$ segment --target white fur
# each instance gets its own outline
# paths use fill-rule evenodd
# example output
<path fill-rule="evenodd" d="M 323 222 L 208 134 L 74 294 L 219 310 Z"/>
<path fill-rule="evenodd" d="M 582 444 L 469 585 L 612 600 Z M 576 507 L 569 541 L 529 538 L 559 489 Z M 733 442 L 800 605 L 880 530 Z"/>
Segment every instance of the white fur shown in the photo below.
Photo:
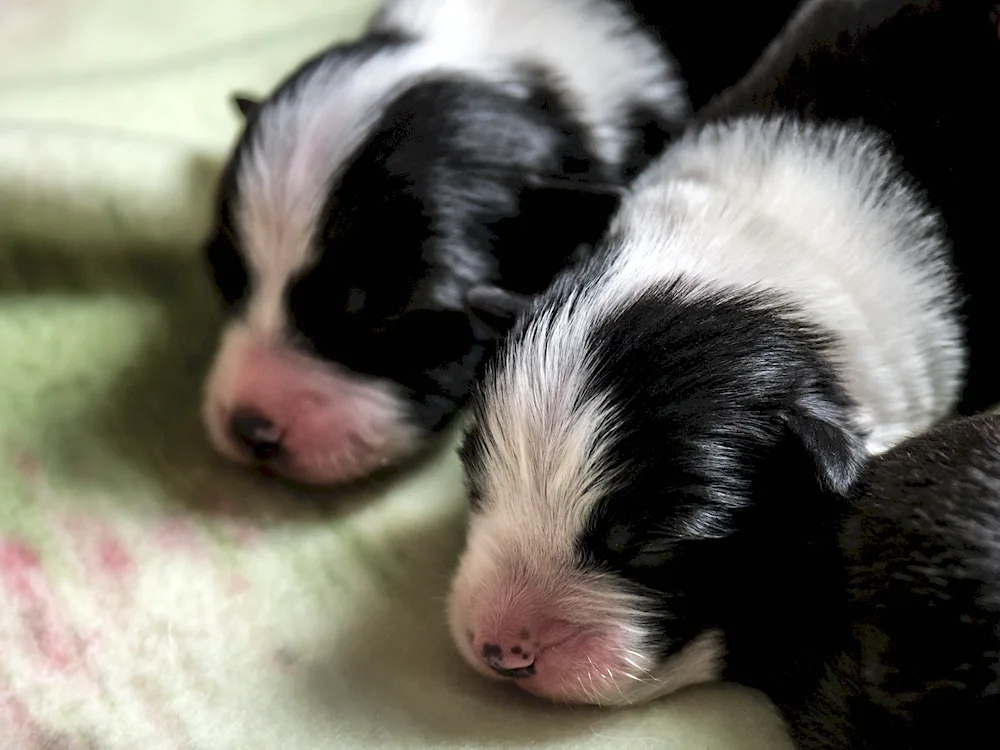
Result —
<path fill-rule="evenodd" d="M 888 195 L 872 196 L 871 187 L 892 180 L 892 159 L 881 141 L 868 132 L 834 126 L 798 126 L 753 118 L 728 126 L 712 127 L 671 150 L 634 184 L 634 195 L 613 221 L 611 230 L 629 236 L 629 250 L 620 255 L 604 286 L 601 305 L 606 309 L 622 298 L 640 292 L 654 280 L 682 275 L 702 282 L 706 291 L 766 289 L 786 296 L 802 309 L 806 319 L 837 335 L 843 345 L 837 353 L 838 372 L 857 406 L 856 424 L 868 434 L 867 448 L 880 453 L 910 435 L 924 430 L 951 411 L 956 401 L 966 366 L 953 275 L 947 268 L 948 248 L 938 228 L 938 221 L 911 189 L 894 180 Z"/>
<path fill-rule="evenodd" d="M 384 107 L 406 88 L 432 75 L 469 76 L 501 86 L 514 94 L 523 93 L 515 65 L 542 64 L 559 76 L 569 105 L 586 129 L 594 152 L 609 165 L 619 165 L 633 132 L 626 125 L 627 104 L 644 104 L 676 119 L 688 113 L 681 86 L 656 41 L 613 5 L 596 0 L 388 0 L 371 23 L 371 31 L 397 30 L 416 38 L 415 43 L 345 64 L 343 60 L 322 64 L 299 82 L 295 91 L 264 106 L 257 138 L 237 172 L 240 200 L 235 208 L 236 230 L 247 257 L 255 290 L 248 315 L 258 329 L 280 330 L 286 320 L 281 297 L 290 279 L 313 259 L 318 218 L 331 187 L 357 148 L 366 140 Z"/>
<path fill-rule="evenodd" d="M 650 654 L 659 645 L 649 626 L 650 603 L 642 596 L 624 589 L 614 576 L 580 569 L 576 562 L 573 545 L 549 536 L 546 524 L 559 519 L 543 518 L 522 519 L 520 536 L 510 523 L 510 514 L 489 512 L 472 524 L 466 552 L 453 582 L 449 605 L 449 623 L 454 641 L 468 663 L 486 677 L 498 678 L 477 653 L 469 634 L 476 626 L 494 628 L 504 623 L 536 632 L 540 621 L 570 621 L 583 637 L 592 639 L 589 648 L 561 638 L 550 653 L 543 642 L 537 661 L 538 676 L 518 685 L 541 696 L 562 701 L 618 705 L 643 702 L 691 685 L 719 680 L 723 666 L 724 644 L 721 632 L 707 631 L 683 646 L 675 656 L 661 662 Z M 550 658 L 564 659 L 572 653 L 572 670 L 555 670 Z"/>
<path fill-rule="evenodd" d="M 486 510 L 472 517 L 468 544 L 455 581 L 453 607 L 483 596 L 480 577 L 470 573 L 508 559 L 512 551 L 545 550 L 547 560 L 560 547 L 565 558 L 582 532 L 585 519 L 611 477 L 598 469 L 605 437 L 618 426 L 606 402 L 582 399 L 593 365 L 584 358 L 587 336 L 616 309 L 666 281 L 685 276 L 691 298 L 729 291 L 756 291 L 797 304 L 805 320 L 818 324 L 842 339 L 835 365 L 856 405 L 855 422 L 868 433 L 868 451 L 880 452 L 945 416 L 955 403 L 965 364 L 952 277 L 945 264 L 946 248 L 939 234 L 924 231 L 936 223 L 911 190 L 897 184 L 875 201 L 869 188 L 886 183 L 892 173 L 888 153 L 877 139 L 854 129 L 797 125 L 753 118 L 691 134 L 673 147 L 637 180 L 612 223 L 610 234 L 623 238 L 619 250 L 593 277 L 579 282 L 569 302 L 541 312 L 527 324 L 525 335 L 485 380 L 479 429 L 486 444 L 474 476 Z M 550 566 L 528 563 L 539 586 L 553 587 L 572 565 Z M 623 620 L 642 623 L 641 608 L 620 612 Z M 606 587 L 594 587 L 592 597 L 606 599 Z M 468 613 L 455 611 L 453 618 L 462 621 Z"/>
<path fill-rule="evenodd" d="M 598 156 L 610 165 L 619 164 L 631 134 L 623 126 L 622 118 L 630 104 L 641 103 L 677 119 L 687 114 L 688 107 L 679 81 L 658 42 L 631 17 L 624 14 L 618 6 L 602 0 L 388 0 L 372 28 L 397 30 L 418 35 L 435 47 L 451 47 L 452 61 L 460 67 L 482 60 L 498 60 L 507 65 L 528 62 L 553 70 L 564 86 L 571 107 L 590 132 L 590 138 Z"/>
<path fill-rule="evenodd" d="M 244 408 L 267 416 L 281 434 L 286 453 L 280 468 L 285 476 L 304 482 L 322 484 L 348 481 L 416 452 L 421 445 L 420 431 L 405 418 L 406 404 L 397 384 L 381 379 L 358 376 L 336 365 L 293 350 L 274 337 L 262 334 L 250 324 L 236 320 L 227 327 L 207 379 L 202 416 L 212 443 L 220 453 L 241 464 L 251 461 L 233 440 L 230 425 L 231 414 Z"/>
<path fill-rule="evenodd" d="M 590 370 L 579 356 L 589 333 L 617 307 L 628 303 L 659 283 L 682 276 L 693 282 L 690 295 L 709 295 L 729 290 L 778 292 L 801 308 L 807 320 L 839 336 L 838 371 L 857 406 L 856 424 L 868 433 L 868 450 L 877 453 L 936 422 L 954 407 L 965 366 L 952 274 L 946 267 L 947 248 L 938 233 L 927 239 L 923 232 L 937 221 L 910 190 L 899 184 L 883 204 L 870 199 L 869 186 L 884 182 L 891 169 L 888 153 L 876 138 L 855 129 L 807 126 L 750 117 L 731 126 L 711 127 L 678 143 L 639 178 L 611 224 L 610 234 L 625 236 L 624 247 L 600 275 L 575 293 L 579 299 L 533 321 L 516 357 L 507 357 L 490 386 L 490 414 L 502 421 L 487 426 L 489 434 L 505 442 L 504 456 L 514 456 L 525 439 L 537 443 L 543 413 L 547 415 L 546 432 L 577 424 L 595 446 L 609 422 L 600 403 L 569 408 Z M 576 464 L 584 473 L 592 457 Z M 499 474 L 510 473 L 510 467 L 496 467 Z"/>

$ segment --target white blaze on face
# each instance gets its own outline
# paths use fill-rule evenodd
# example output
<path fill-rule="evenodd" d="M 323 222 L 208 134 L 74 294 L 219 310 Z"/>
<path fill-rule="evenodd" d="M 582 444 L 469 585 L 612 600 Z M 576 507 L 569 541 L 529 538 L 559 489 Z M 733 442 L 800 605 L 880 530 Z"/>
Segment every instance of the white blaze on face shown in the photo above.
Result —
<path fill-rule="evenodd" d="M 583 303 L 539 316 L 516 344 L 516 352 L 485 380 L 483 405 L 476 428 L 483 441 L 466 470 L 482 502 L 471 516 L 467 544 L 452 586 L 449 608 L 451 632 L 461 655 L 481 674 L 513 679 L 518 686 L 537 695 L 562 701 L 608 704 L 640 702 L 695 683 L 717 680 L 721 667 L 721 643 L 717 634 L 705 634 L 664 660 L 657 655 L 662 644 L 648 600 L 620 577 L 585 569 L 576 553 L 576 542 L 584 536 L 590 515 L 614 475 L 602 463 L 603 445 L 616 424 L 612 408 L 602 398 L 580 398 L 589 372 L 582 335 L 596 311 Z"/>
<path fill-rule="evenodd" d="M 531 533 L 532 520 L 525 516 L 519 525 L 527 532 L 518 536 L 499 529 L 489 510 L 472 518 L 468 543 L 455 576 L 449 601 L 449 623 L 458 651 L 471 667 L 485 676 L 512 680 L 516 686 L 538 696 L 563 702 L 612 705 L 644 702 L 694 684 L 719 680 L 722 667 L 723 646 L 720 633 L 706 632 L 664 659 L 659 656 L 660 641 L 649 615 L 650 602 L 631 592 L 624 581 L 612 575 L 583 571 L 573 560 L 572 551 L 544 542 L 544 533 Z"/>
<path fill-rule="evenodd" d="M 304 481 L 338 482 L 415 451 L 420 440 L 420 432 L 406 421 L 410 409 L 400 388 L 392 383 L 359 376 L 302 355 L 288 342 L 288 285 L 317 260 L 319 221 L 344 168 L 370 135 L 388 103 L 421 80 L 467 78 L 493 84 L 516 98 L 530 94 L 517 70 L 528 64 L 553 72 L 593 151 L 611 166 L 617 164 L 636 135 L 628 119 L 631 103 L 679 120 L 688 112 L 682 89 L 660 49 L 620 8 L 587 0 L 485 0 L 389 0 L 371 23 L 371 32 L 398 32 L 410 41 L 364 54 L 331 55 L 259 110 L 255 131 L 237 166 L 232 207 L 233 230 L 250 278 L 249 295 L 242 317 L 225 330 L 205 394 L 204 417 L 214 444 L 222 453 L 237 460 L 249 460 L 247 442 L 234 433 L 233 418 L 243 412 L 265 421 L 267 436 L 280 439 L 280 451 L 271 468 Z"/>
<path fill-rule="evenodd" d="M 222 454 L 241 463 L 259 459 L 261 453 L 238 427 L 240 417 L 249 416 L 267 425 L 268 468 L 289 478 L 310 483 L 331 484 L 352 480 L 414 453 L 422 444 L 422 431 L 410 421 L 412 409 L 400 386 L 390 381 L 364 376 L 306 354 L 291 343 L 288 303 L 289 284 L 315 263 L 319 250 L 319 221 L 339 171 L 368 134 L 379 113 L 379 104 L 401 84 L 408 69 L 404 51 L 392 50 L 377 57 L 319 66 L 291 91 L 262 106 L 254 135 L 237 166 L 232 214 L 237 243 L 249 275 L 249 295 L 240 317 L 227 325 L 206 384 L 203 416 L 212 442 Z"/>
<path fill-rule="evenodd" d="M 876 139 L 852 129 L 822 128 L 752 118 L 694 133 L 676 145 L 638 179 L 611 225 L 611 256 L 564 300 L 539 311 L 515 333 L 482 390 L 478 429 L 483 439 L 465 466 L 481 507 L 471 517 L 467 545 L 453 584 L 450 611 L 452 633 L 462 655 L 477 671 L 513 678 L 525 689 L 564 701 L 631 702 L 719 676 L 722 651 L 721 634 L 703 633 L 662 663 L 652 656 L 660 648 L 643 600 L 630 594 L 624 580 L 584 571 L 575 560 L 574 545 L 608 482 L 618 479 L 602 461 L 602 446 L 618 426 L 612 405 L 587 388 L 594 366 L 586 361 L 590 335 L 618 307 L 681 279 L 687 299 L 763 292 L 791 302 L 809 323 L 833 334 L 841 344 L 834 364 L 858 410 L 852 415 L 869 437 L 872 452 L 936 421 L 955 403 L 963 362 L 952 275 L 946 267 L 946 248 L 933 214 L 895 176 L 890 156 Z"/>

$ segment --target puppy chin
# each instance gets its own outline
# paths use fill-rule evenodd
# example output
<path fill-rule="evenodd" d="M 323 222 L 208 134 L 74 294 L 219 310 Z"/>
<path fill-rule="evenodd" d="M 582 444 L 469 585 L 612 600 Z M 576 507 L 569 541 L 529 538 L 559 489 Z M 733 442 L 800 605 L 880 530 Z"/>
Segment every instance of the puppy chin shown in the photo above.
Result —
<path fill-rule="evenodd" d="M 353 481 L 411 456 L 423 446 L 425 434 L 407 419 L 409 405 L 393 383 L 360 376 L 287 347 L 284 343 L 256 334 L 241 324 L 232 324 L 224 334 L 212 368 L 206 381 L 202 415 L 210 440 L 219 453 L 237 463 L 256 466 L 289 480 L 312 485 L 333 485 Z M 249 418 L 266 427 L 259 432 L 266 440 L 240 429 L 240 418 Z"/>
<path fill-rule="evenodd" d="M 530 694 L 557 702 L 575 704 L 622 705 L 643 703 L 692 685 L 721 680 L 724 649 L 721 633 L 709 630 L 675 648 L 663 649 L 663 638 L 649 613 L 653 603 L 627 591 L 612 575 L 589 573 L 539 561 L 512 564 L 492 563 L 483 558 L 480 550 L 467 550 L 452 585 L 448 606 L 451 635 L 461 656 L 475 671 L 486 677 L 508 681 Z"/>

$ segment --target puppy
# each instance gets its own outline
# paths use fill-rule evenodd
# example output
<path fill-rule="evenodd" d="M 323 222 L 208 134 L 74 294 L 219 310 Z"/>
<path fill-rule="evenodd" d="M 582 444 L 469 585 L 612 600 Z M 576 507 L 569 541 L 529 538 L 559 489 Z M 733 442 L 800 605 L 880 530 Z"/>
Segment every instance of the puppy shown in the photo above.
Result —
<path fill-rule="evenodd" d="M 772 691 L 818 678 L 810 658 L 825 629 L 843 626 L 825 613 L 844 571 L 829 564 L 837 540 L 812 533 L 812 525 L 841 508 L 866 458 L 933 424 L 953 409 L 965 367 L 956 289 L 939 220 L 900 171 L 882 137 L 859 127 L 801 124 L 786 118 L 750 117 L 689 132 L 638 179 L 591 258 L 561 275 L 521 316 L 493 359 L 473 403 L 473 419 L 461 453 L 472 508 L 466 544 L 448 602 L 450 626 L 460 654 L 479 673 L 512 681 L 533 694 L 562 701 L 620 704 L 647 700 L 693 683 L 729 678 Z"/>
<path fill-rule="evenodd" d="M 263 103 L 239 99 L 247 123 L 221 178 L 206 256 L 229 315 L 205 389 L 203 417 L 214 446 L 227 457 L 303 482 L 327 484 L 352 480 L 414 454 L 440 433 L 466 402 L 481 362 L 526 296 L 540 292 L 562 267 L 599 237 L 619 201 L 620 186 L 649 162 L 692 112 L 668 48 L 676 42 L 699 100 L 737 80 L 780 28 L 798 1 L 771 2 L 766 10 L 733 1 L 708 5 L 682 2 L 592 0 L 388 0 L 360 40 L 324 51 L 293 72 Z"/>
<path fill-rule="evenodd" d="M 788 717 L 793 735 L 802 748 L 912 748 L 983 747 L 992 745 L 1000 703 L 1000 417 L 993 415 L 957 420 L 902 443 L 872 462 L 840 528 L 838 566 L 845 564 L 847 587 L 831 589 L 815 617 L 830 617 L 841 626 L 831 639 L 817 640 L 803 659 L 822 663 L 819 681 L 771 688 Z M 822 526 L 814 524 L 817 545 L 831 544 Z"/>
<path fill-rule="evenodd" d="M 698 114 L 702 123 L 754 113 L 789 112 L 815 121 L 862 121 L 888 133 L 905 169 L 916 179 L 934 207 L 942 214 L 965 297 L 961 313 L 966 323 L 970 368 L 958 410 L 967 414 L 977 413 L 1000 401 L 1000 380 L 994 361 L 996 331 L 1000 326 L 1000 309 L 994 287 L 994 258 L 998 250 L 995 211 L 1000 202 L 1000 152 L 995 145 L 1000 127 L 998 6 L 994 0 L 808 0 L 743 80 L 713 101 Z"/>

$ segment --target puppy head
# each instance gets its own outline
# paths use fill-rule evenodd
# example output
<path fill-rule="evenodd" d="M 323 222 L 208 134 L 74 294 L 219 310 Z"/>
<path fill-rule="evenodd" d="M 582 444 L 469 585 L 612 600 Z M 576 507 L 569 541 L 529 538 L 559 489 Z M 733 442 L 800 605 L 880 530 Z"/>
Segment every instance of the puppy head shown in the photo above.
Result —
<path fill-rule="evenodd" d="M 753 301 L 679 298 L 625 305 L 603 322 L 595 322 L 586 290 L 568 293 L 566 301 L 534 309 L 503 345 L 474 402 L 476 414 L 461 455 L 472 506 L 467 544 L 453 583 L 448 615 L 453 637 L 465 661 L 484 675 L 508 679 L 529 692 L 559 701 L 613 704 L 641 702 L 722 675 L 724 650 L 739 619 L 767 615 L 753 610 L 754 594 L 766 589 L 787 565 L 744 541 L 747 533 L 786 525 L 796 506 L 844 494 L 860 468 L 863 445 L 850 429 L 847 403 L 829 373 L 820 341 L 797 323 Z"/>
<path fill-rule="evenodd" d="M 208 261 L 229 316 L 206 388 L 203 415 L 215 447 L 233 460 L 259 464 L 295 480 L 323 484 L 349 481 L 420 450 L 465 404 L 483 355 L 504 331 L 518 303 L 541 289 L 580 246 L 595 241 L 618 202 L 618 190 L 596 184 L 607 175 L 593 172 L 594 161 L 542 79 L 529 72 L 511 72 L 524 85 L 512 86 L 428 68 L 425 51 L 403 38 L 376 36 L 330 51 L 305 65 L 262 104 L 238 98 L 247 125 L 219 185 L 217 222 L 208 243 Z M 550 221 L 560 224 L 579 213 L 570 230 L 542 244 L 540 228 Z"/>

